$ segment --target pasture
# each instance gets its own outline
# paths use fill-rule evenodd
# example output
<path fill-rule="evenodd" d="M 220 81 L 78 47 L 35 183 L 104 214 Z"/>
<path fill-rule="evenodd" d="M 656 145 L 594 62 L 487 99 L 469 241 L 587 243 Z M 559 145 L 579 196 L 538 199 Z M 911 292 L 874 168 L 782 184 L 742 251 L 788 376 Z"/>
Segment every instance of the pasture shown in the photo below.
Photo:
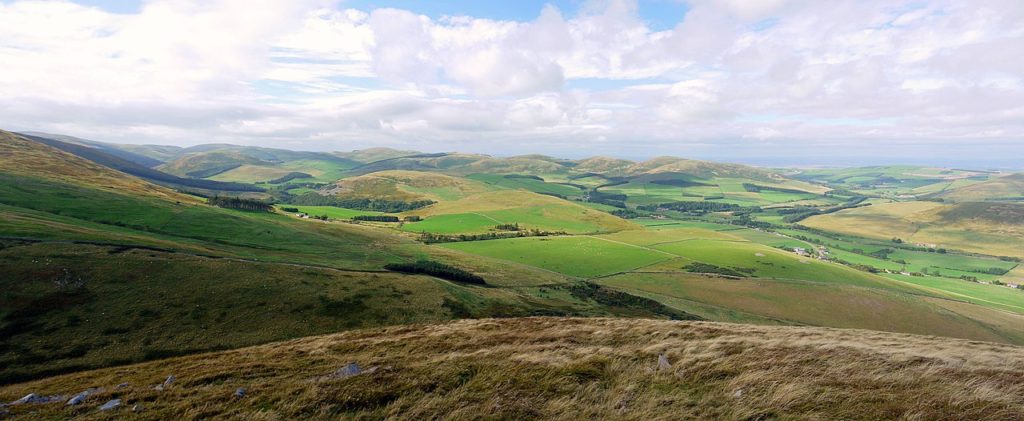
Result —
<path fill-rule="evenodd" d="M 299 209 L 299 212 L 307 214 L 311 216 L 326 216 L 331 219 L 347 220 L 360 215 L 384 215 L 385 213 L 379 212 L 341 208 L 332 206 L 309 206 L 287 205 L 283 205 L 278 208 L 287 207 L 293 207 Z"/>
<path fill-rule="evenodd" d="M 576 277 L 589 278 L 608 275 L 632 270 L 673 258 L 670 254 L 642 247 L 589 236 L 574 236 L 572 237 L 539 237 L 467 242 L 442 244 L 442 247 L 465 252 L 524 264 Z"/>

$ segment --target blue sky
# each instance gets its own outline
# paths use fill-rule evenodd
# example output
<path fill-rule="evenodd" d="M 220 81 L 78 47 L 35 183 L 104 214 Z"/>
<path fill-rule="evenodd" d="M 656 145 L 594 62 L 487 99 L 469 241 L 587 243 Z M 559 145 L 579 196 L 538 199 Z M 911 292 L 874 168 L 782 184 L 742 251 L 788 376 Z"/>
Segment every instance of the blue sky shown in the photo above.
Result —
<path fill-rule="evenodd" d="M 531 0 L 497 1 L 464 0 L 446 1 L 409 0 L 350 0 L 341 2 L 338 6 L 342 8 L 351 8 L 369 11 L 380 8 L 394 8 L 408 10 L 435 18 L 446 16 L 469 16 L 500 20 L 530 21 L 537 18 L 542 8 L 548 5 L 553 5 L 567 15 L 574 15 L 584 7 L 585 2 L 581 0 L 553 0 L 549 1 Z M 639 13 L 642 19 L 657 30 L 670 29 L 681 21 L 688 8 L 685 2 L 678 0 L 646 0 L 639 2 Z M 100 8 L 114 13 L 137 13 L 142 2 L 137 0 L 75 0 L 76 3 Z"/>
<path fill-rule="evenodd" d="M 585 0 L 518 1 L 308 0 L 0 0 L 0 129 L 54 132 L 114 142 L 180 144 L 219 142 L 313 150 L 345 150 L 381 146 L 428 151 L 470 151 L 501 155 L 540 153 L 570 157 L 604 154 L 635 158 L 669 155 L 770 164 L 923 162 L 1007 165 L 1011 157 L 1024 156 L 1024 23 L 1024 2 L 1017 0 L 946 1 L 942 0 Z"/>

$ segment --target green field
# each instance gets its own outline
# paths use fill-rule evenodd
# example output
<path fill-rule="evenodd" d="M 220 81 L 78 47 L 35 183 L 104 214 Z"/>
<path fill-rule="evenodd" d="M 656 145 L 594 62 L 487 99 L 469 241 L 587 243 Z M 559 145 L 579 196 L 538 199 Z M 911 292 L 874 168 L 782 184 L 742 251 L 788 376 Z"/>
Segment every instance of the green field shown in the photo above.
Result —
<path fill-rule="evenodd" d="M 544 237 L 540 238 L 524 238 L 443 244 L 443 247 L 489 257 L 501 259 L 537 267 L 572 276 L 588 278 L 609 275 L 614 273 L 632 270 L 673 258 L 670 255 L 649 249 L 593 237 Z"/>
<path fill-rule="evenodd" d="M 693 260 L 725 267 L 747 269 L 752 270 L 756 277 L 783 279 L 795 279 L 831 283 L 839 283 L 880 288 L 889 288 L 885 281 L 877 277 L 839 265 L 826 263 L 810 258 L 800 257 L 794 253 L 784 252 L 764 245 L 743 241 L 699 240 L 687 240 L 678 242 L 658 245 L 654 248 Z"/>
<path fill-rule="evenodd" d="M 979 305 L 1020 314 L 1024 314 L 1024 291 L 1012 289 L 1003 286 L 966 282 L 961 280 L 932 277 L 926 277 L 908 276 L 896 274 L 887 274 L 886 277 L 910 284 L 918 285 L 942 292 L 954 294 L 955 298 Z"/>
<path fill-rule="evenodd" d="M 583 191 L 575 187 L 562 184 L 551 183 L 530 178 L 518 177 L 511 177 L 501 174 L 470 174 L 467 178 L 503 188 L 516 189 L 525 189 L 537 193 L 550 194 L 569 197 L 582 195 Z"/>
<path fill-rule="evenodd" d="M 486 232 L 494 229 L 495 226 L 504 223 L 493 218 L 481 213 L 466 213 L 464 214 L 450 214 L 430 216 L 419 222 L 412 222 L 403 224 L 401 230 L 409 232 L 427 232 L 441 234 L 476 233 Z"/>
<path fill-rule="evenodd" d="M 360 210 L 342 208 L 330 206 L 295 206 L 285 205 L 284 207 L 293 207 L 299 209 L 300 212 L 305 213 L 311 216 L 321 216 L 325 215 L 329 218 L 333 219 L 346 220 L 361 215 L 385 215 L 381 212 Z"/>

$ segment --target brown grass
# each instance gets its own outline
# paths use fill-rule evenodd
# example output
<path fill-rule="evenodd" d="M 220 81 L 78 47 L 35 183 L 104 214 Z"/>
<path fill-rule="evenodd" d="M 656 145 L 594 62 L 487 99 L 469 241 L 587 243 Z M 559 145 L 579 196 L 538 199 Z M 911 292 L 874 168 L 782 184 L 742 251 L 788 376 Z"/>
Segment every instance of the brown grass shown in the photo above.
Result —
<path fill-rule="evenodd" d="M 348 418 L 457 419 L 588 419 L 771 419 L 1020 419 L 1024 411 L 1024 348 L 991 343 L 856 330 L 620 319 L 528 318 L 462 321 L 443 324 L 371 329 L 59 377 L 0 389 L 2 400 L 13 400 L 28 393 L 73 394 L 93 385 L 107 388 L 79 407 L 51 404 L 11 407 L 12 413 L 30 418 L 60 418 L 78 414 L 87 420 L 128 416 L 131 406 L 140 402 L 146 410 L 136 415 L 144 419 L 189 419 L 211 417 L 242 419 Z M 322 378 L 351 361 L 377 371 L 343 379 Z M 127 408 L 102 414 L 94 408 L 115 396 L 124 400 Z M 172 373 L 179 380 L 164 392 L 153 390 L 153 386 Z M 664 353 L 673 367 L 659 372 L 657 355 Z M 231 397 L 239 386 L 249 389 L 246 398 Z M 113 386 L 125 382 L 131 385 L 116 391 Z"/>

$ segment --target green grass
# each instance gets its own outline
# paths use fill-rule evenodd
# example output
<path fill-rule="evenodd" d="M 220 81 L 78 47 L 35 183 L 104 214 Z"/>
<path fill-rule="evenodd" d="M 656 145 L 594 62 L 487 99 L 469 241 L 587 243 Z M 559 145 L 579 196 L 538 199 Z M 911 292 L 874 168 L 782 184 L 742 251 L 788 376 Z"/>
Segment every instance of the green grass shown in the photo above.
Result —
<path fill-rule="evenodd" d="M 956 298 L 978 305 L 990 308 L 1024 314 L 1024 291 L 1003 286 L 976 283 L 961 280 L 933 277 L 926 277 L 908 276 L 896 274 L 885 274 L 888 278 L 911 284 L 918 285 L 937 290 L 954 294 Z"/>
<path fill-rule="evenodd" d="M 468 213 L 446 214 L 426 216 L 423 221 L 403 224 L 401 230 L 409 232 L 428 232 L 442 234 L 481 233 L 493 230 L 496 225 L 517 223 L 525 229 L 535 229 L 552 232 L 564 232 L 577 234 L 598 232 L 604 230 L 601 225 L 586 220 L 574 218 L 577 209 L 554 205 L 548 206 L 531 206 L 498 210 L 483 211 Z"/>
<path fill-rule="evenodd" d="M 451 313 L 441 306 L 444 296 L 454 300 L 438 280 L 385 273 L 374 274 L 204 258 L 146 250 L 62 244 L 29 244 L 9 243 L 0 249 L 0 270 L 4 292 L 0 299 L 0 382 L 67 370 L 113 365 L 211 349 L 227 349 L 259 343 L 360 327 L 450 319 Z"/>
<path fill-rule="evenodd" d="M 743 229 L 735 225 L 693 220 L 671 220 L 644 218 L 632 219 L 632 221 L 644 226 L 648 229 L 658 230 L 665 229 L 688 228 L 698 228 L 716 231 L 729 231 Z"/>
<path fill-rule="evenodd" d="M 328 206 L 304 206 L 282 205 L 279 207 L 293 207 L 299 209 L 299 211 L 313 216 L 321 216 L 325 215 L 332 219 L 350 219 L 355 216 L 364 215 L 381 215 L 385 214 L 381 212 L 350 209 Z"/>
<path fill-rule="evenodd" d="M 441 234 L 476 233 L 485 232 L 491 230 L 501 222 L 495 220 L 482 214 L 474 213 L 466 213 L 462 214 L 453 214 L 439 215 L 426 217 L 423 221 L 406 223 L 402 225 L 401 230 L 409 232 L 427 232 Z"/>
<path fill-rule="evenodd" d="M 390 252 L 369 246 L 376 240 L 374 234 L 337 225 L 320 224 L 299 220 L 285 215 L 227 210 L 204 205 L 177 203 L 57 183 L 38 179 L 0 175 L 0 203 L 37 211 L 36 217 L 45 219 L 47 214 L 64 218 L 65 222 L 75 226 L 80 220 L 94 227 L 105 226 L 115 231 L 129 229 L 138 234 L 165 241 L 216 250 L 227 255 L 273 261 L 286 261 L 354 268 L 377 267 L 397 259 Z"/>
<path fill-rule="evenodd" d="M 742 241 L 703 240 L 698 239 L 658 245 L 653 248 L 694 260 L 725 267 L 753 269 L 755 276 L 766 278 L 789 279 L 846 284 L 878 288 L 899 289 L 879 278 L 844 266 L 826 263 L 810 258 L 804 258 L 792 253 L 782 251 L 763 245 Z"/>
<path fill-rule="evenodd" d="M 574 196 L 581 196 L 584 192 L 578 188 L 561 184 L 550 183 L 534 179 L 514 177 L 510 178 L 500 174 L 472 174 L 466 177 L 473 180 L 480 181 L 495 186 L 512 189 L 523 189 L 538 193 L 547 194 L 552 194 L 569 197 Z"/>
<path fill-rule="evenodd" d="M 908 267 L 915 271 L 925 268 L 935 268 L 959 270 L 969 272 L 985 271 L 991 268 L 996 268 L 1008 271 L 1016 266 L 1016 263 L 1007 262 L 992 258 L 985 258 L 949 253 L 944 254 L 940 253 L 897 249 L 894 253 L 890 254 L 889 258 L 893 260 L 904 260 L 908 262 Z"/>
<path fill-rule="evenodd" d="M 671 256 L 644 248 L 590 237 L 543 237 L 541 238 L 524 238 L 456 243 L 446 243 L 443 247 L 464 252 L 516 262 L 578 277 L 596 277 L 631 270 L 663 261 L 671 258 Z"/>

